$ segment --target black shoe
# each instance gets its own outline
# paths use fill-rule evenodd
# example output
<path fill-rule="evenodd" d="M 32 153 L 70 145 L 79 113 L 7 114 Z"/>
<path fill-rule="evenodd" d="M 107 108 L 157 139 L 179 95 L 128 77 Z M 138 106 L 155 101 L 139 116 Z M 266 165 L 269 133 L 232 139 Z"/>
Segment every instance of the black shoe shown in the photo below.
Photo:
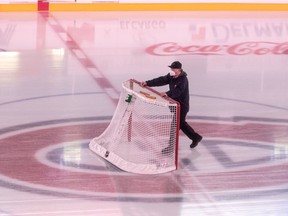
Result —
<path fill-rule="evenodd" d="M 195 140 L 192 141 L 192 145 L 191 143 L 190 148 L 195 148 L 202 139 L 203 137 L 201 135 L 197 134 L 197 137 L 193 139 Z"/>
<path fill-rule="evenodd" d="M 163 149 L 162 149 L 161 153 L 162 151 L 162 154 L 168 154 L 173 152 L 173 147 L 174 146 L 170 145 L 168 146 Z"/>

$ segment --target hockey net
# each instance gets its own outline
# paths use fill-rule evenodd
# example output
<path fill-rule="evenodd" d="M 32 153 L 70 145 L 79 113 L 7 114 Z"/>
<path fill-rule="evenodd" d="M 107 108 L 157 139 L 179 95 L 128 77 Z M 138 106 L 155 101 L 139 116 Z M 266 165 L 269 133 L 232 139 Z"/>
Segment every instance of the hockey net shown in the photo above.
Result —
<path fill-rule="evenodd" d="M 109 125 L 103 133 L 98 137 L 96 137 L 90 141 L 89 148 L 94 152 L 121 169 L 128 172 L 143 174 L 155 174 L 168 172 L 177 169 L 178 153 L 179 114 L 180 110 L 179 103 L 167 97 L 161 97 L 160 93 L 149 87 L 142 87 L 138 81 L 131 79 L 122 83 L 122 89 L 118 104 L 112 119 Z"/>

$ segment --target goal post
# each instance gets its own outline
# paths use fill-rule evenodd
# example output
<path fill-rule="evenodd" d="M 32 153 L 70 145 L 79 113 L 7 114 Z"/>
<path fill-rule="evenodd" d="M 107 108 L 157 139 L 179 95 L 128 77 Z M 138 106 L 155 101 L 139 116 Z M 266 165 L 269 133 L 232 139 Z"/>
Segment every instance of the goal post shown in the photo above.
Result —
<path fill-rule="evenodd" d="M 129 172 L 143 174 L 155 174 L 168 172 L 177 169 L 178 161 L 179 124 L 180 116 L 180 106 L 178 102 L 168 97 L 162 97 L 160 93 L 154 89 L 146 86 L 142 87 L 139 81 L 131 79 L 123 82 L 119 101 L 111 121 L 109 125 L 101 135 L 92 139 L 89 144 L 89 148 L 94 152 L 122 170 Z"/>

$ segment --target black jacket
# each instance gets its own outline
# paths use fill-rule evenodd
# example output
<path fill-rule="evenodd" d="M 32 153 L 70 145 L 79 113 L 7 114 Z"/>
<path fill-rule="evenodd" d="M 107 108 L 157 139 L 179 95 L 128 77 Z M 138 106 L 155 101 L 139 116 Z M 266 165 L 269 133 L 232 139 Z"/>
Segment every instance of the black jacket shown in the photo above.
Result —
<path fill-rule="evenodd" d="M 190 99 L 189 92 L 189 84 L 187 76 L 187 73 L 182 70 L 181 74 L 176 78 L 175 78 L 168 73 L 167 75 L 158 77 L 151 80 L 146 81 L 147 85 L 147 86 L 152 87 L 157 86 L 161 86 L 169 84 L 169 91 L 166 92 L 167 96 L 179 102 L 180 104 L 181 110 L 185 110 L 187 113 L 189 110 L 189 97 Z"/>

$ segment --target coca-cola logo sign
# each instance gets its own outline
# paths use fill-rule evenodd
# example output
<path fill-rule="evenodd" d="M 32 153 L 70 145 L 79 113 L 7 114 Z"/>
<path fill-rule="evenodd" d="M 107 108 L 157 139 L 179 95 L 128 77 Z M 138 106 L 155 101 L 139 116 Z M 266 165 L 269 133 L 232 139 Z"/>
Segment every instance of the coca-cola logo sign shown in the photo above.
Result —
<path fill-rule="evenodd" d="M 274 55 L 288 55 L 288 42 L 279 43 L 275 42 L 243 42 L 235 44 L 229 45 L 221 45 L 217 44 L 213 45 L 198 45 L 194 44 L 190 45 L 181 45 L 175 42 L 165 42 L 157 44 L 151 46 L 146 49 L 146 52 L 151 55 L 162 56 L 189 55 L 269 55 L 267 54 Z"/>

